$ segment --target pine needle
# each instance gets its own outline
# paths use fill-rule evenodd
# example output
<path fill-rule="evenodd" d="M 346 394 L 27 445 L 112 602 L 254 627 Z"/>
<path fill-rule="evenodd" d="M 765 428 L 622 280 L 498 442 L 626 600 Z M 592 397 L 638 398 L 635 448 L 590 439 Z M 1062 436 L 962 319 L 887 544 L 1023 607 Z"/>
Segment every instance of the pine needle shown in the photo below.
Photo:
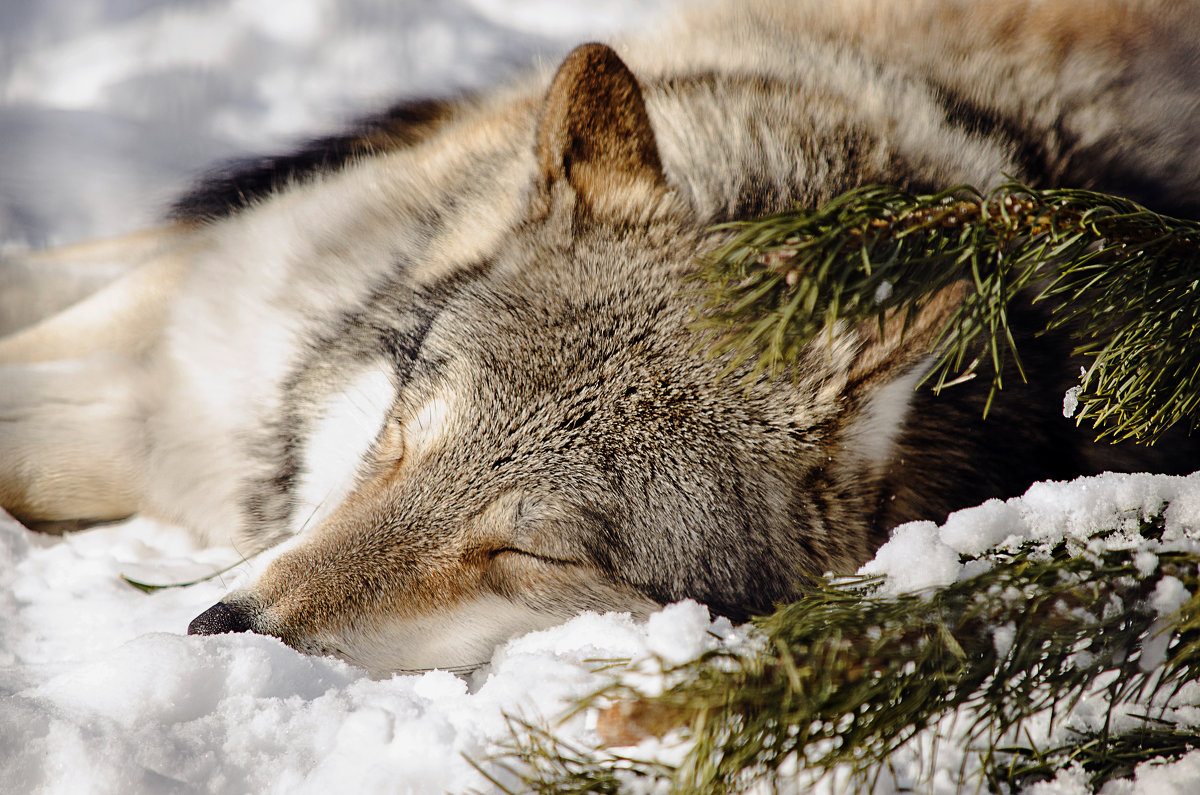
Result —
<path fill-rule="evenodd" d="M 832 330 L 835 323 L 881 322 L 892 311 L 910 318 L 937 292 L 959 281 L 970 286 L 961 305 L 940 332 L 937 363 L 927 377 L 937 390 L 971 379 L 986 363 L 995 397 L 1008 361 L 1024 379 L 1007 310 L 1023 294 L 1046 308 L 1045 330 L 1062 329 L 1074 342 L 1076 353 L 1090 360 L 1081 384 L 1076 421 L 1089 421 L 1101 437 L 1136 438 L 1150 445 L 1180 421 L 1193 431 L 1200 423 L 1200 224 L 1166 217 L 1117 197 L 1079 190 L 1036 190 L 1011 182 L 985 195 L 967 186 L 920 197 L 884 185 L 858 188 L 813 211 L 799 210 L 717 228 L 732 235 L 711 257 L 698 277 L 708 285 L 708 304 L 698 324 L 715 333 L 714 354 L 735 352 L 738 360 L 758 356 L 759 371 L 780 372 L 788 365 L 788 353 Z"/>

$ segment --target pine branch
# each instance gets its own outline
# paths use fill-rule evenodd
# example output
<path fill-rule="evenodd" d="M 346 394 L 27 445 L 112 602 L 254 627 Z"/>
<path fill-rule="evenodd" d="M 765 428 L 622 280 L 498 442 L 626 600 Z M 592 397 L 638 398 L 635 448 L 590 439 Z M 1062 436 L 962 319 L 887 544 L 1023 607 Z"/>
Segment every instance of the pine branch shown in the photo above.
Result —
<path fill-rule="evenodd" d="M 754 355 L 759 368 L 775 371 L 798 359 L 801 349 L 822 333 L 832 333 L 839 321 L 853 324 L 901 313 L 908 323 L 935 293 L 959 281 L 968 284 L 967 298 L 941 331 L 939 358 L 929 377 L 938 390 L 975 376 L 983 365 L 991 374 L 993 395 L 1002 385 L 1005 361 L 1021 364 L 1007 310 L 1023 291 L 1048 308 L 1048 329 L 1062 328 L 1090 362 L 1079 389 L 1077 420 L 1089 420 L 1100 435 L 1154 442 L 1171 426 L 1183 420 L 1194 431 L 1200 418 L 1200 224 L 1164 217 L 1117 197 L 1076 190 L 1033 190 L 1013 182 L 985 195 L 966 187 L 928 196 L 914 196 L 890 187 L 870 186 L 851 191 L 813 212 L 796 211 L 724 226 L 733 235 L 712 257 L 699 277 L 708 284 L 709 306 L 699 324 L 715 333 L 715 353 L 734 352 L 736 362 Z"/>
<path fill-rule="evenodd" d="M 739 792 L 759 781 L 772 785 L 788 766 L 812 776 L 840 768 L 850 789 L 867 792 L 898 748 L 924 730 L 934 730 L 945 716 L 959 714 L 967 723 L 952 740 L 976 760 L 975 768 L 988 782 L 1028 783 L 1070 761 L 1082 763 L 1096 784 L 1127 773 L 1139 760 L 1190 750 L 1188 730 L 1149 714 L 1142 726 L 1121 734 L 1100 732 L 1056 749 L 1012 745 L 1035 714 L 1066 713 L 1085 695 L 1106 688 L 1110 710 L 1132 706 L 1145 713 L 1154 699 L 1200 677 L 1200 554 L 1158 549 L 1158 568 L 1148 573 L 1135 564 L 1136 549 L 1106 549 L 1100 536 L 1085 545 L 1067 540 L 1048 548 L 1030 541 L 1013 552 L 994 551 L 983 558 L 992 566 L 980 574 L 925 595 L 882 596 L 875 579 L 843 578 L 825 583 L 756 625 L 767 641 L 758 652 L 718 651 L 668 673 L 676 685 L 651 698 L 618 683 L 600 695 L 638 705 L 635 712 L 655 723 L 684 727 L 694 745 L 677 768 L 643 765 L 618 756 L 624 777 L 660 782 L 675 792 Z M 535 791 L 624 791 L 612 771 L 613 758 L 572 748 L 562 753 L 544 731 L 513 752 L 526 762 L 537 762 L 524 784 Z M 1164 576 L 1177 577 L 1193 596 L 1175 616 L 1159 617 L 1149 597 Z M 1144 527 L 1146 537 L 1161 531 L 1161 523 Z M 1166 644 L 1153 645 L 1166 632 Z"/>
<path fill-rule="evenodd" d="M 1088 787 L 1097 792 L 1107 781 L 1133 776 L 1136 766 L 1148 760 L 1161 758 L 1176 759 L 1200 747 L 1200 736 L 1194 727 L 1157 720 L 1149 716 L 1143 716 L 1144 725 L 1134 730 L 1116 735 L 1100 733 L 1076 733 L 1071 742 L 1051 749 L 1035 749 L 1017 746 L 1000 749 L 1009 759 L 1007 764 L 987 770 L 987 782 L 991 791 L 1001 791 L 1000 784 L 1006 784 L 1011 792 L 1025 789 L 1038 782 L 1052 780 L 1058 771 L 1071 764 L 1078 765 L 1088 776 Z"/>
<path fill-rule="evenodd" d="M 468 757 L 468 761 L 500 791 L 510 795 L 521 793 L 536 793 L 548 795 L 581 795 L 585 793 L 616 795 L 629 791 L 631 785 L 647 782 L 668 781 L 673 771 L 669 766 L 607 753 L 601 758 L 592 750 L 578 747 L 564 741 L 542 727 L 520 719 L 508 717 L 509 728 L 513 741 L 507 752 L 491 757 L 488 761 L 509 777 L 520 781 L 521 789 L 513 791 L 490 772 L 487 765 Z"/>

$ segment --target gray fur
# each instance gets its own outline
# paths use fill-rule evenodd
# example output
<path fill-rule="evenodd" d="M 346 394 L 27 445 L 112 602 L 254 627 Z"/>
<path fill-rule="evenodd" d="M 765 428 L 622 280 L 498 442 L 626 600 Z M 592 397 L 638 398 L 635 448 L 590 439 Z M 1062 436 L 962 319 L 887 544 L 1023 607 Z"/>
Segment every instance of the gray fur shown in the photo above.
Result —
<path fill-rule="evenodd" d="M 926 191 L 969 182 L 983 189 L 1007 177 L 1130 192 L 1156 206 L 1185 212 L 1200 206 L 1196 13 L 1188 3 L 1095 2 L 1090 21 L 1039 4 L 849 0 L 830 9 L 827 3 L 733 3 L 680 23 L 664 40 L 577 50 L 559 70 L 460 104 L 435 103 L 411 119 L 402 111 L 292 158 L 270 172 L 225 173 L 178 204 L 190 262 L 148 356 L 144 487 L 133 508 L 181 521 L 205 537 L 261 547 L 297 535 L 256 580 L 192 625 L 198 634 L 253 628 L 307 651 L 338 654 L 374 670 L 480 662 L 492 642 L 588 608 L 634 611 L 691 596 L 738 620 L 788 598 L 813 574 L 854 571 L 900 521 L 933 519 L 986 498 L 1015 495 L 1036 479 L 1069 477 L 1102 467 L 1185 466 L 1141 453 L 1102 454 L 1057 410 L 1072 370 L 1060 340 L 1036 342 L 1030 383 L 1006 390 L 985 423 L 980 385 L 952 389 L 941 398 L 908 389 L 927 360 L 934 330 L 955 299 L 950 290 L 905 335 L 850 327 L 810 346 L 786 377 L 743 385 L 747 366 L 721 379 L 728 362 L 707 356 L 692 325 L 698 300 L 688 276 L 721 239 L 711 224 L 821 202 L 862 183 L 883 182 Z M 342 498 L 313 507 L 299 499 L 328 410 L 362 373 L 382 366 L 394 395 Z M 0 477 L 0 496 L 35 519 L 65 520 L 25 480 Z M 268 312 L 228 316 L 221 304 L 231 277 Z M 238 359 L 226 373 L 203 368 L 209 349 Z M 202 399 L 215 384 L 224 405 Z"/>

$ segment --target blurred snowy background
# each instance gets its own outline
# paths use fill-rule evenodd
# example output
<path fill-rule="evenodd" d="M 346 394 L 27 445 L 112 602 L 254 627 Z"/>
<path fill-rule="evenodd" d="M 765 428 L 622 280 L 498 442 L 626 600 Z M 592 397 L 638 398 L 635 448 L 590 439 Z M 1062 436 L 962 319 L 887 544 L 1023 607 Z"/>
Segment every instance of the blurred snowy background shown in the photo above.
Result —
<path fill-rule="evenodd" d="M 301 139 L 336 131 L 348 120 L 406 98 L 446 95 L 494 84 L 539 58 L 554 60 L 575 43 L 643 25 L 676 0 L 196 0 L 3 0 L 0 4 L 0 242 L 41 246 L 131 231 L 152 223 L 165 205 L 197 173 L 223 158 L 285 149 Z"/>

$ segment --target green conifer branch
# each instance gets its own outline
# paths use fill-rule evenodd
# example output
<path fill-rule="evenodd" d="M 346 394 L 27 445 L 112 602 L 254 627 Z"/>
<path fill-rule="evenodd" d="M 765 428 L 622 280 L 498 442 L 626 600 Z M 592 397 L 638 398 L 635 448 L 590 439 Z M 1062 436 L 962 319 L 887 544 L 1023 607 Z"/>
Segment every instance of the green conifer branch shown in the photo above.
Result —
<path fill-rule="evenodd" d="M 1194 727 L 1181 725 L 1144 716 L 1144 726 L 1122 734 L 1076 733 L 1071 743 L 1050 749 L 1038 749 L 1016 746 L 999 749 L 1008 759 L 1007 764 L 994 766 L 985 772 L 989 790 L 999 792 L 1004 784 L 1012 791 L 1017 791 L 1042 781 L 1053 780 L 1058 771 L 1071 764 L 1079 765 L 1088 776 L 1088 787 L 1097 792 L 1108 780 L 1132 777 L 1138 764 L 1157 758 L 1176 759 L 1200 747 L 1200 736 Z"/>
<path fill-rule="evenodd" d="M 965 186 L 934 195 L 915 196 L 887 186 L 868 186 L 848 192 L 815 211 L 795 211 L 723 226 L 733 236 L 713 254 L 699 276 L 707 284 L 709 303 L 700 324 L 716 333 L 715 353 L 733 353 L 735 362 L 756 356 L 757 367 L 777 371 L 796 359 L 805 345 L 840 322 L 854 324 L 899 313 L 908 320 L 937 292 L 958 281 L 968 284 L 966 299 L 941 331 L 939 358 L 929 377 L 937 390 L 975 376 L 985 364 L 995 390 L 1001 388 L 1005 361 L 1021 364 L 1007 312 L 1023 292 L 1047 308 L 1047 329 L 1063 328 L 1089 363 L 1080 385 L 1077 420 L 1088 420 L 1100 435 L 1154 442 L 1172 425 L 1184 420 L 1193 431 L 1200 420 L 1200 224 L 1161 216 L 1120 198 L 1079 190 L 1035 190 L 1012 182 L 985 195 Z"/>
<path fill-rule="evenodd" d="M 1097 786 L 1153 756 L 1181 754 L 1194 747 L 1194 731 L 1149 713 L 1143 725 L 1125 733 L 1100 732 L 1056 749 L 1014 744 L 1030 717 L 1051 709 L 1063 714 L 1096 688 L 1107 689 L 1110 710 L 1132 705 L 1146 713 L 1151 700 L 1200 677 L 1200 555 L 1160 549 L 1155 571 L 1140 571 L 1132 549 L 1106 549 L 1104 544 L 1062 541 L 1049 548 L 1031 541 L 1014 551 L 994 551 L 981 558 L 990 569 L 925 595 L 880 595 L 877 580 L 845 577 L 818 585 L 798 601 L 755 623 L 768 642 L 753 651 L 718 650 L 668 673 L 677 684 L 650 698 L 618 682 L 600 694 L 608 698 L 640 701 L 642 713 L 665 715 L 688 732 L 694 744 L 681 766 L 641 765 L 625 757 L 609 758 L 602 753 L 557 746 L 550 733 L 522 734 L 509 755 L 525 764 L 509 767 L 533 791 L 627 791 L 620 781 L 659 781 L 673 792 L 736 793 L 761 780 L 771 784 L 788 765 L 816 774 L 842 766 L 854 791 L 869 791 L 890 757 L 905 742 L 955 712 L 968 722 L 954 741 L 970 748 L 979 773 L 988 783 L 1030 783 L 1071 761 L 1081 762 Z M 1176 615 L 1158 616 L 1149 599 L 1160 578 L 1176 576 L 1193 596 Z M 1142 659 L 1160 633 L 1168 633 L 1163 662 Z M 1142 531 L 1148 538 L 1161 531 L 1161 517 Z M 1003 643 L 993 634 L 997 627 L 1007 628 Z"/>

